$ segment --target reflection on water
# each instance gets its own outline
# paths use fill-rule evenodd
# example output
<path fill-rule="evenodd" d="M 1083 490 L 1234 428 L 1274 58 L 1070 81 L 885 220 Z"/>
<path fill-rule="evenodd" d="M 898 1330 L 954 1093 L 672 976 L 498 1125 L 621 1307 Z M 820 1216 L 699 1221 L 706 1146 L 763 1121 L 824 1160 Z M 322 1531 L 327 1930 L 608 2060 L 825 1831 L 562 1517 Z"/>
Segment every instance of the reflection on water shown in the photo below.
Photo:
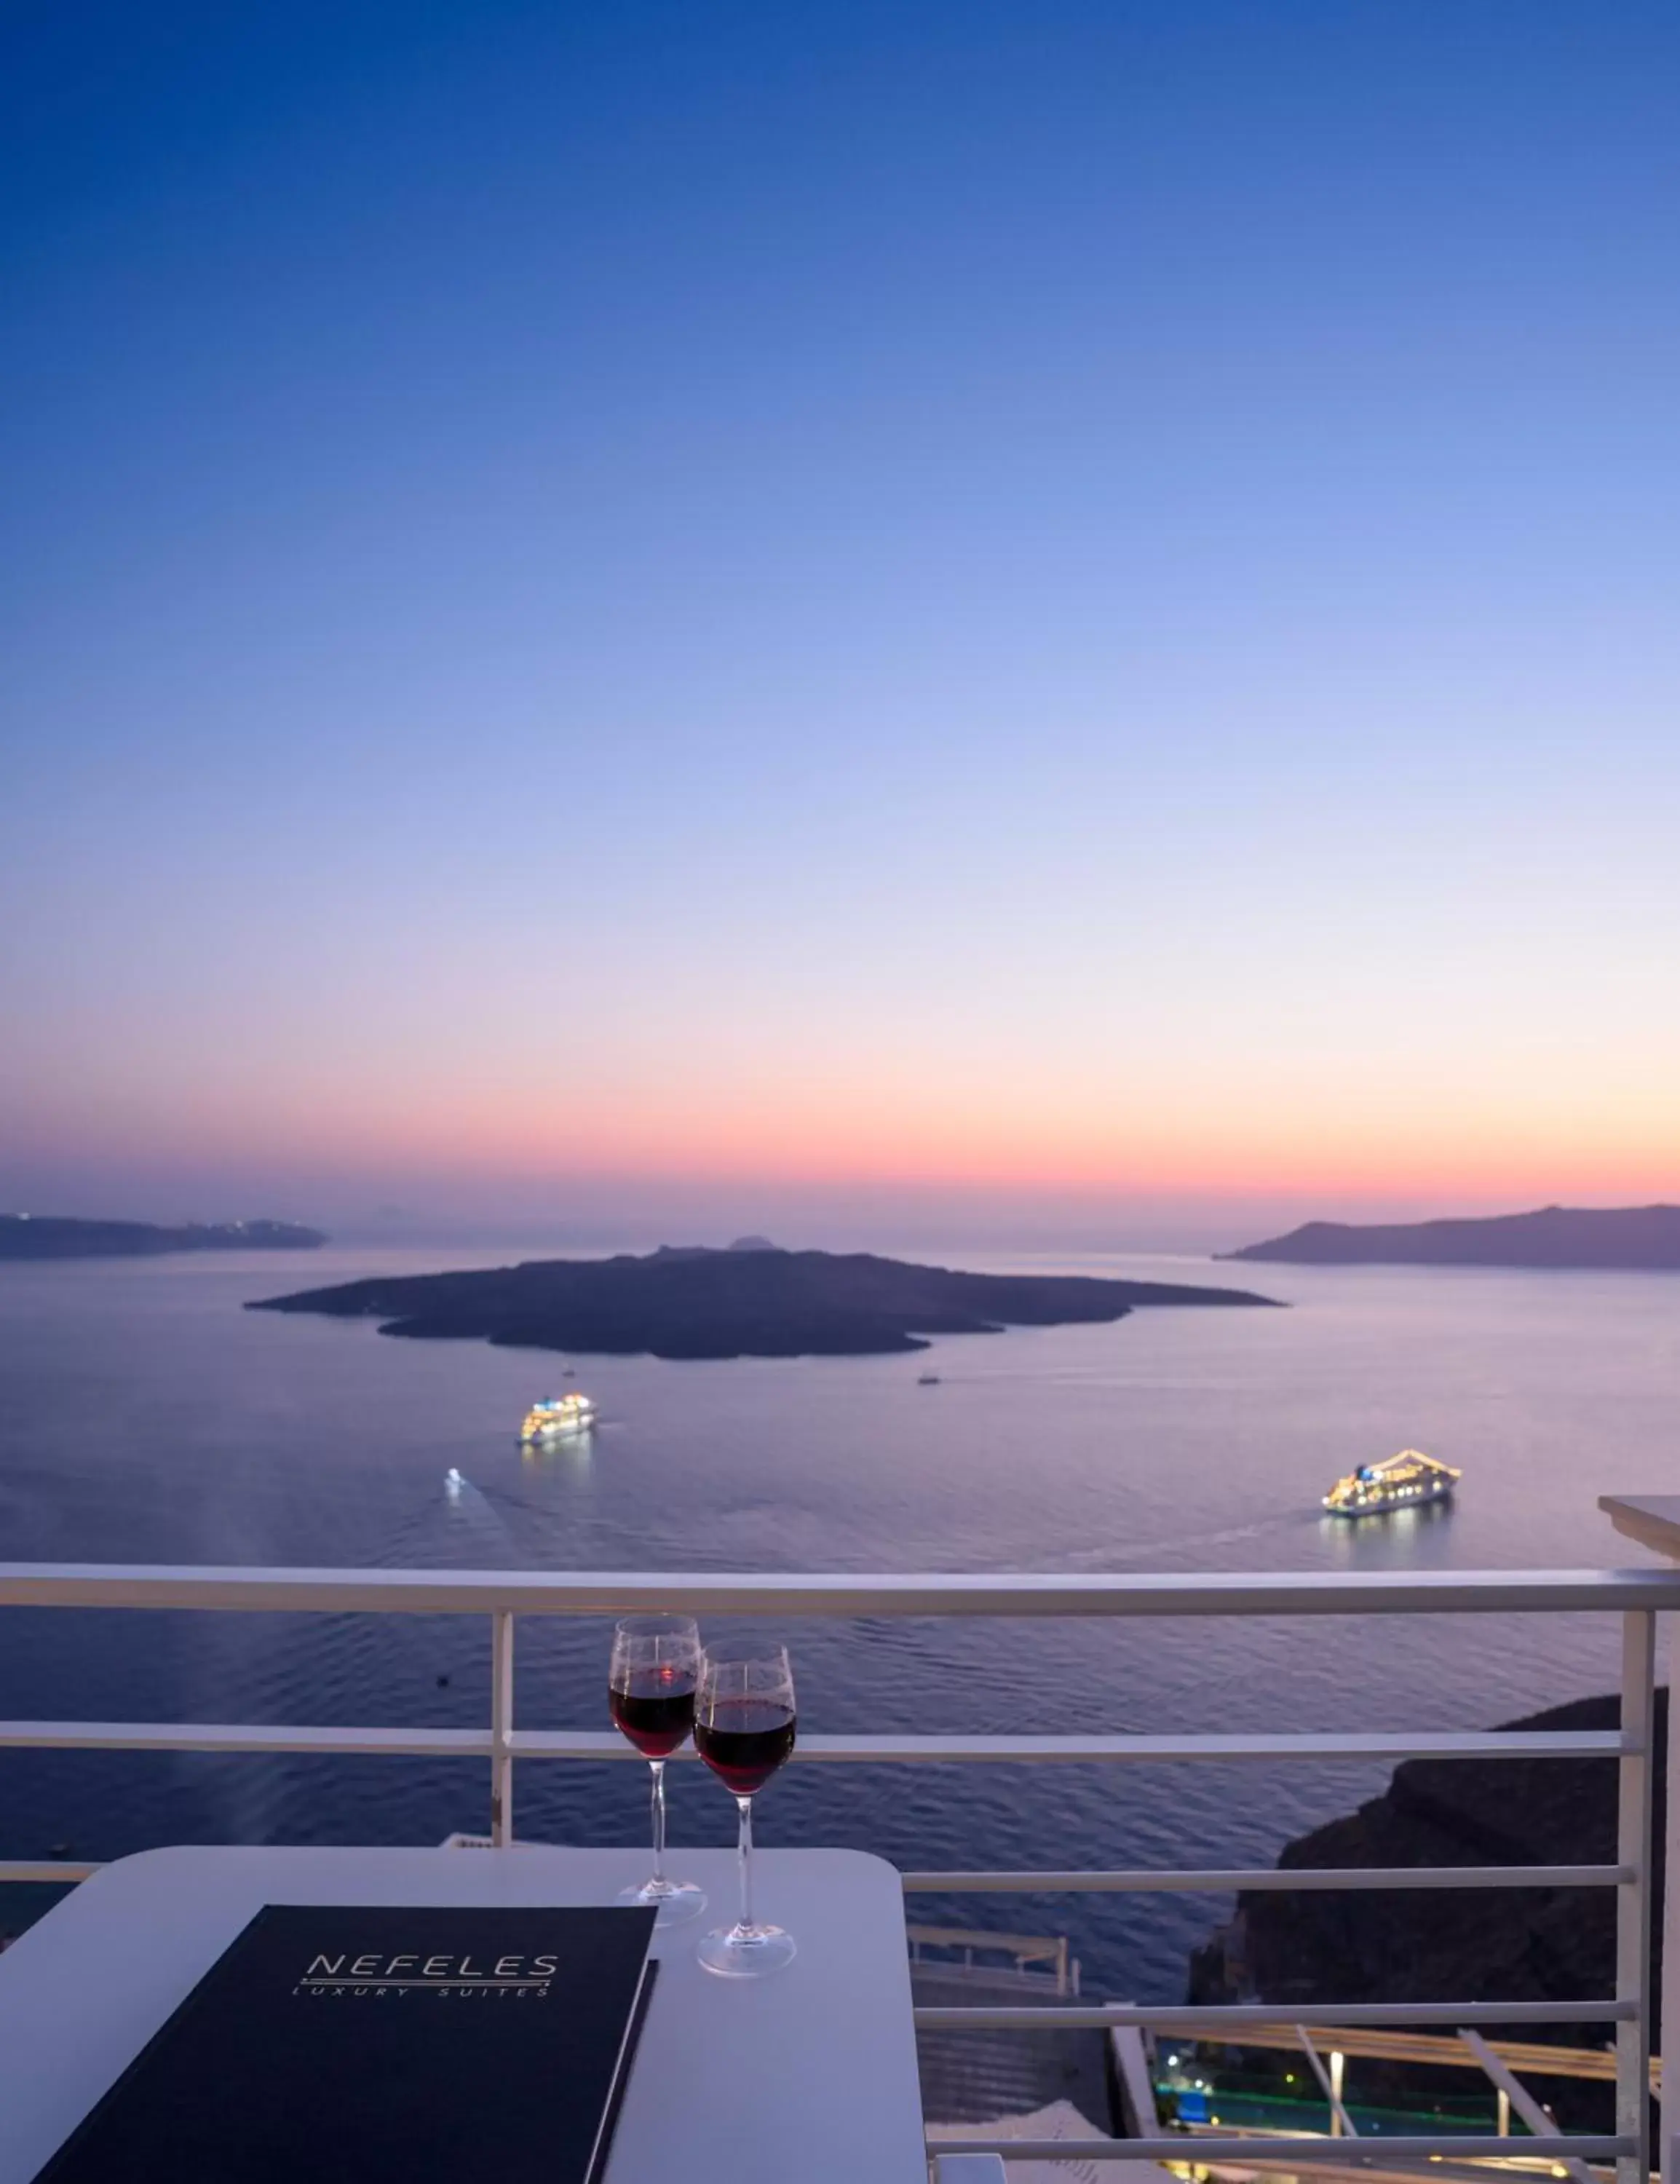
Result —
<path fill-rule="evenodd" d="M 1349 1569 L 1444 1565 L 1452 1560 L 1444 1529 L 1453 1522 L 1454 1503 L 1449 1499 L 1348 1519 L 1326 1513 L 1319 1519 L 1327 1560 Z"/>
<path fill-rule="evenodd" d="M 926 1359 L 944 1384 L 932 1396 L 902 1358 L 687 1364 L 592 1357 L 587 1379 L 610 1424 L 521 1452 L 510 1431 L 555 1368 L 532 1353 L 381 1338 L 370 1324 L 242 1312 L 240 1301 L 286 1285 L 270 1263 L 159 1262 L 0 1269 L 0 1557 L 23 1559 L 534 1568 L 1144 1569 L 1564 1566 L 1624 1559 L 1593 1508 L 1597 1492 L 1666 1488 L 1680 1372 L 1680 1281 L 1663 1278 L 1256 1268 L 1291 1312 L 1140 1312 L 1119 1325 L 941 1340 Z M 787 1628 L 810 1726 L 839 1731 L 1475 1726 L 1614 1683 L 1616 1637 L 1607 1618 L 1458 1618 L 1121 1623 L 893 1621 Z M 1165 1768 L 789 1769 L 763 1800 L 763 1840 L 852 1842 L 914 1866 L 1265 1864 L 1290 1836 L 1374 1793 L 1382 1769 L 1188 1764 Z M 12 1610 L 0 1658 L 0 1713 L 25 1717 L 477 1725 L 487 1716 L 487 1618 L 44 1615 Z M 8 1753 L 0 1856 L 38 1856 L 63 1841 L 89 1858 L 169 1840 L 431 1841 L 485 1819 L 486 1772 L 478 1763 Z M 1178 1999 L 1188 1950 L 1222 1911 L 1205 1899 L 919 1900 L 923 1919 L 1071 1930 L 1094 1990 Z M 518 1718 L 530 1726 L 605 1726 L 606 1624 L 533 1617 L 518 1632 Z M 516 1778 L 521 1834 L 641 1843 L 646 1815 L 634 1769 L 533 1763 Z M 1329 1480 L 1408 1445 L 1465 1468 L 1455 1502 L 1348 1523 L 1321 1512 Z M 732 1808 L 696 1766 L 672 1769 L 672 1840 L 727 1842 Z M 1078 1269 L 1204 1279 L 1202 1265 L 1085 1258 Z M 319 1280 L 425 1268 L 323 1252 Z M 124 1419 L 120 1440 L 85 1435 L 89 1413 Z"/>
<path fill-rule="evenodd" d="M 534 1472 L 561 1472 L 575 1479 L 587 1478 L 594 1456 L 597 1429 L 593 1426 L 550 1440 L 520 1444 L 520 1457 L 525 1469 Z"/>

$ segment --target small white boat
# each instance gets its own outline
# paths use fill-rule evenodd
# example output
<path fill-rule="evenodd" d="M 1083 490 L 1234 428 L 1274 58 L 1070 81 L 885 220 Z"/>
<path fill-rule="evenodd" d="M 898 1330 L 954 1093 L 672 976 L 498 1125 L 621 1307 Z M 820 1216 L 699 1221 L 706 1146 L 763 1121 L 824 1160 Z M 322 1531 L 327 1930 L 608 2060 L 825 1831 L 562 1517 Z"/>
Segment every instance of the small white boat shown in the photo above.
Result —
<path fill-rule="evenodd" d="M 588 1396 L 573 1391 L 560 1397 L 540 1400 L 527 1412 L 519 1435 L 521 1443 L 548 1440 L 587 1432 L 596 1421 L 596 1406 Z"/>
<path fill-rule="evenodd" d="M 1374 1464 L 1363 1466 L 1341 1479 L 1322 1499 L 1324 1508 L 1332 1514 L 1349 1518 L 1382 1513 L 1449 1499 L 1462 1474 L 1460 1470 L 1443 1463 L 1416 1450 L 1406 1450 Z"/>

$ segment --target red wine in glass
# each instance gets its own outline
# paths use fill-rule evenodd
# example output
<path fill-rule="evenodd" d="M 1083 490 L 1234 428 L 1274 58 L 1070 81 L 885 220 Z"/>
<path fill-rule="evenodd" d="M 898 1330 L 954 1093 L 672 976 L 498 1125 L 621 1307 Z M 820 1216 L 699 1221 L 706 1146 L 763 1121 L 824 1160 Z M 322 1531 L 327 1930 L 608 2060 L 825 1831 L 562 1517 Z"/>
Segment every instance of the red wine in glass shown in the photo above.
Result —
<path fill-rule="evenodd" d="M 695 1742 L 700 1755 L 735 1796 L 750 1796 L 761 1789 L 794 1750 L 797 1718 L 792 1707 L 774 1699 L 743 1696 L 716 1698 L 710 1710 L 710 1719 L 695 1726 Z"/>
<path fill-rule="evenodd" d="M 748 1979 L 768 1975 L 787 1965 L 797 1953 L 794 1940 L 783 1928 L 756 1919 L 753 1903 L 752 1813 L 754 1798 L 794 1750 L 797 1721 L 793 1680 L 785 1646 L 755 1640 L 743 1646 L 708 1647 L 702 1660 L 694 1713 L 694 1735 L 698 1753 L 736 1797 L 739 1818 L 738 1859 L 742 1908 L 735 1925 L 705 1935 L 696 1951 L 701 1966 L 721 1976 Z"/>
<path fill-rule="evenodd" d="M 696 1914 L 704 1907 L 705 1895 L 694 1883 L 669 1879 L 665 1869 L 665 1813 L 664 1784 L 665 1764 L 687 1739 L 693 1724 L 701 1653 L 698 1630 L 692 1617 L 655 1613 L 626 1618 L 615 1628 L 609 1679 L 609 1707 L 615 1725 L 649 1764 L 652 1784 L 653 1875 L 646 1882 L 620 1891 L 621 1900 L 655 1907 L 658 1925 L 665 1927 Z"/>
<path fill-rule="evenodd" d="M 615 1683 L 609 1691 L 609 1708 L 614 1724 L 643 1757 L 650 1760 L 668 1758 L 681 1747 L 693 1728 L 696 1672 L 666 1665 L 620 1672 L 622 1681 Z"/>

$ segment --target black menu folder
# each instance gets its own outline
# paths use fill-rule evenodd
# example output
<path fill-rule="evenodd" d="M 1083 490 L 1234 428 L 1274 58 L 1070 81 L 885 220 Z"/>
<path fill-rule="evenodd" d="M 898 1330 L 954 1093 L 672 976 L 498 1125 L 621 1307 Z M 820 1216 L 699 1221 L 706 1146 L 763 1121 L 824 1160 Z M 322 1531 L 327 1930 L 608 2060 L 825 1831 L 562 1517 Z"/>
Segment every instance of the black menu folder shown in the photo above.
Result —
<path fill-rule="evenodd" d="M 657 1967 L 647 1955 L 655 1919 L 652 1908 L 267 1907 L 256 1915 L 45 2167 L 36 2184 L 400 2184 L 494 2177 L 497 2184 L 602 2184 L 613 2126 Z"/>

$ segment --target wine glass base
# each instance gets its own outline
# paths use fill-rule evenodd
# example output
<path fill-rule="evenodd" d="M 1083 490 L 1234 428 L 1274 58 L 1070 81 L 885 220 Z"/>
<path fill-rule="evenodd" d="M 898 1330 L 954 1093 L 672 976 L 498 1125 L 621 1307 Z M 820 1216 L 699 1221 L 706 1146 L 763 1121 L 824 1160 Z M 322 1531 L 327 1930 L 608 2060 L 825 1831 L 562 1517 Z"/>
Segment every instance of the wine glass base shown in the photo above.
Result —
<path fill-rule="evenodd" d="M 618 1901 L 623 1903 L 656 1908 L 656 1930 L 680 1925 L 697 1917 L 705 1909 L 708 1899 L 704 1891 L 693 1882 L 649 1880 L 643 1884 L 626 1887 L 619 1892 Z"/>
<path fill-rule="evenodd" d="M 785 1967 L 797 1953 L 794 1937 L 777 1927 L 760 1925 L 715 1930 L 701 1938 L 696 1953 L 702 1967 L 721 1977 L 745 1979 L 768 1975 Z"/>

